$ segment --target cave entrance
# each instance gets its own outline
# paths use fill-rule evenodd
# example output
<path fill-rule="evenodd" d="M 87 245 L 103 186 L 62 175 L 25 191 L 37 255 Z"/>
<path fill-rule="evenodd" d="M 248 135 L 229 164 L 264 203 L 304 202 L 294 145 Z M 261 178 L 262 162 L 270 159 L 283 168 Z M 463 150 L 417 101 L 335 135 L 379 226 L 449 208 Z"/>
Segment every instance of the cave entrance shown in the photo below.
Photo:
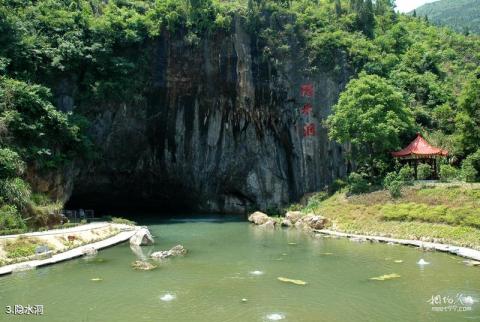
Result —
<path fill-rule="evenodd" d="M 168 189 L 156 187 L 141 187 L 129 186 L 133 188 L 96 187 L 85 189 L 81 186 L 76 187 L 65 206 L 65 210 L 70 210 L 77 211 L 81 209 L 86 210 L 93 210 L 96 218 L 107 216 L 121 217 L 140 222 L 152 220 L 159 220 L 183 216 L 194 216 L 201 213 L 199 210 L 201 208 L 197 194 L 184 187 L 175 185 L 168 185 Z"/>

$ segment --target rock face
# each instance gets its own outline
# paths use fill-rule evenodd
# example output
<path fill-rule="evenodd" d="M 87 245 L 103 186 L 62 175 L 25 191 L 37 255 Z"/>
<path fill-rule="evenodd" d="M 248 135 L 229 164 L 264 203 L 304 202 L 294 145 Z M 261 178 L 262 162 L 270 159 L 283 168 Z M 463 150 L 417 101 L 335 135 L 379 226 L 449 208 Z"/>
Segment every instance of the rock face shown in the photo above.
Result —
<path fill-rule="evenodd" d="M 149 230 L 145 228 L 140 228 L 130 239 L 130 244 L 140 246 L 154 245 L 154 241 L 153 237 L 149 231 Z"/>
<path fill-rule="evenodd" d="M 296 201 L 307 192 L 318 191 L 346 173 L 347 166 L 343 158 L 343 147 L 330 141 L 322 124 L 336 102 L 350 75 L 349 69 L 341 52 L 335 57 L 337 67 L 310 72 L 307 56 L 299 46 L 302 41 L 292 36 L 290 53 L 284 57 L 263 58 L 265 43 L 254 33 L 248 33 L 242 21 L 236 19 L 232 25 L 232 31 L 214 33 L 202 36 L 196 45 L 185 41 L 186 32 L 164 33 L 141 50 L 149 54 L 148 69 L 144 76 L 145 87 L 139 102 L 106 102 L 98 107 L 79 106 L 74 110 L 83 111 L 89 115 L 92 124 L 90 134 L 102 157 L 82 166 L 80 174 L 76 179 L 73 197 L 84 208 L 111 205 L 121 206 L 128 203 L 157 207 L 188 207 L 197 211 L 243 213 L 252 208 L 264 210 Z M 65 111 L 75 107 L 75 94 L 68 91 L 74 86 L 61 86 L 57 99 Z M 310 104 L 312 108 L 311 112 L 302 109 Z"/>
<path fill-rule="evenodd" d="M 181 245 L 176 245 L 178 246 L 175 246 L 171 249 L 167 251 L 161 251 L 155 252 L 151 254 L 151 258 L 156 259 L 164 259 L 169 257 L 182 256 L 187 254 L 187 250 Z"/>

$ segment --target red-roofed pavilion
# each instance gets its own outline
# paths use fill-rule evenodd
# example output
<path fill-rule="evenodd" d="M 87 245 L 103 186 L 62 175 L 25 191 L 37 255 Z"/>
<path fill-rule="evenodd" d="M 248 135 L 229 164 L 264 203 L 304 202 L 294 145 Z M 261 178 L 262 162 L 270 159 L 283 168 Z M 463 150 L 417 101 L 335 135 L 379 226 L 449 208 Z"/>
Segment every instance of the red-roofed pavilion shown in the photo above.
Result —
<path fill-rule="evenodd" d="M 417 133 L 417 137 L 405 148 L 399 151 L 392 152 L 392 156 L 399 159 L 406 160 L 410 165 L 414 167 L 415 173 L 415 177 L 417 177 L 417 167 L 420 161 L 431 165 L 435 177 L 437 177 L 437 158 L 444 157 L 448 156 L 448 151 L 444 150 L 440 148 L 431 146 L 421 135 L 420 133 Z"/>

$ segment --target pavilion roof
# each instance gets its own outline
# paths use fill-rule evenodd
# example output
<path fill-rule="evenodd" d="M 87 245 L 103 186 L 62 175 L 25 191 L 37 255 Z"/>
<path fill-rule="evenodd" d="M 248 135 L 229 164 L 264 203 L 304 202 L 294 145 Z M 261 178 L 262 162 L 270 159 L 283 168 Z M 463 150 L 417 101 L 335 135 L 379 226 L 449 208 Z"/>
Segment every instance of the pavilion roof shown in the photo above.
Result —
<path fill-rule="evenodd" d="M 405 148 L 400 151 L 392 152 L 393 157 L 399 158 L 412 157 L 414 158 L 442 156 L 448 156 L 448 151 L 442 149 L 437 147 L 432 146 L 420 135 L 422 134 L 417 133 L 417 137 Z"/>

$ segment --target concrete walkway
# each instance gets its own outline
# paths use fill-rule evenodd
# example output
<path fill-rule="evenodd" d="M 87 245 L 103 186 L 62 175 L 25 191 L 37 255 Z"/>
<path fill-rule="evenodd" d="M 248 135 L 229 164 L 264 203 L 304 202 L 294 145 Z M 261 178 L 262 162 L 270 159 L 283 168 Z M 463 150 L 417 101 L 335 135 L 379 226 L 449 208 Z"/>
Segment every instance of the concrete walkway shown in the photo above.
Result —
<path fill-rule="evenodd" d="M 34 268 L 52 264 L 83 256 L 86 251 L 93 248 L 97 250 L 103 249 L 129 240 L 137 231 L 141 227 L 106 223 L 94 223 L 92 224 L 84 225 L 77 227 L 27 234 L 22 234 L 29 236 L 46 236 L 56 234 L 76 233 L 97 228 L 103 228 L 110 225 L 121 230 L 118 234 L 112 237 L 94 243 L 88 244 L 54 255 L 50 258 L 39 260 L 34 260 L 12 264 L 0 267 L 0 276 L 17 271 L 29 270 Z M 14 237 L 6 236 L 1 236 L 4 238 L 16 238 L 20 235 L 15 235 Z"/>
<path fill-rule="evenodd" d="M 0 236 L 0 240 L 9 239 L 14 239 L 20 236 L 33 237 L 48 236 L 62 234 L 72 234 L 91 230 L 100 228 L 104 228 L 111 225 L 116 225 L 108 222 L 96 222 L 98 223 L 93 223 L 81 225 L 74 227 L 68 228 L 56 229 L 40 232 L 34 232 L 21 234 Z"/>
<path fill-rule="evenodd" d="M 480 261 L 480 251 L 466 247 L 462 247 L 445 244 L 436 243 L 419 241 L 420 240 L 409 240 L 375 236 L 361 235 L 345 233 L 329 230 L 315 230 L 315 232 L 322 234 L 349 238 L 353 238 L 361 240 L 373 241 L 398 244 L 418 247 L 422 248 L 435 250 L 449 253 L 477 261 Z"/>

